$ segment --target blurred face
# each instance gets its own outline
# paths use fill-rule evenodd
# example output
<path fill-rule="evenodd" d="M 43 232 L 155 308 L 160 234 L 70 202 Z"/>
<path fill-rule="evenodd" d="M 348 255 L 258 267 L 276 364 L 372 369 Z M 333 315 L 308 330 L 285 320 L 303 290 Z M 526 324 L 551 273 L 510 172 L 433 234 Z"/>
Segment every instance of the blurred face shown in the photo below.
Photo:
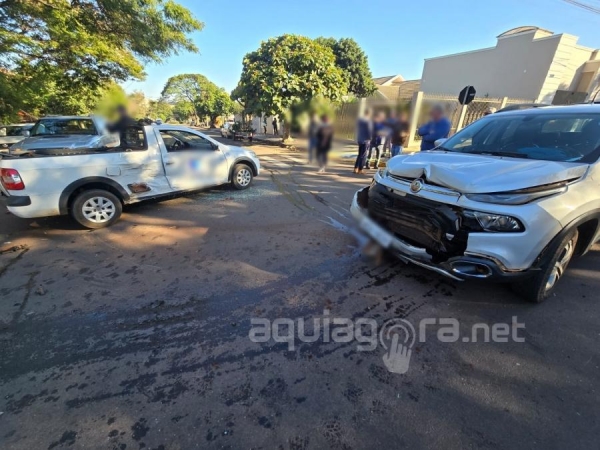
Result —
<path fill-rule="evenodd" d="M 406 121 L 408 120 L 408 116 L 406 112 L 402 112 L 401 114 L 400 112 L 399 119 L 402 121 Z"/>
<path fill-rule="evenodd" d="M 443 111 L 439 108 L 435 107 L 437 108 L 433 108 L 430 113 L 430 116 L 432 120 L 437 121 L 442 118 L 443 114 Z"/>

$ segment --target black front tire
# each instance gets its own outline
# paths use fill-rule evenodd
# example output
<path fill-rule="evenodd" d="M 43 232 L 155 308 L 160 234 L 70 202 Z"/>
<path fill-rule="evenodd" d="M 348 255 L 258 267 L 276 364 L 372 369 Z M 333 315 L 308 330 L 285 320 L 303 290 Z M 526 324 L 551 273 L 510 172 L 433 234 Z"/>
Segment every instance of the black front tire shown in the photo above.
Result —
<path fill-rule="evenodd" d="M 540 303 L 547 299 L 555 290 L 557 284 L 562 277 L 574 255 L 577 246 L 578 236 L 578 230 L 574 229 L 565 235 L 554 248 L 552 255 L 540 268 L 540 270 L 532 277 L 517 283 L 511 285 L 514 291 L 527 300 L 534 303 Z"/>
<path fill-rule="evenodd" d="M 94 189 L 81 192 L 77 195 L 72 203 L 70 212 L 73 219 L 85 228 L 94 229 L 106 228 L 114 224 L 120 217 L 122 213 L 122 204 L 119 198 L 112 193 L 108 191 L 100 189 Z"/>
<path fill-rule="evenodd" d="M 235 188 L 239 190 L 243 190 L 249 188 L 253 182 L 254 177 L 252 169 L 248 165 L 244 164 L 239 164 L 234 167 L 232 175 L 232 184 Z"/>

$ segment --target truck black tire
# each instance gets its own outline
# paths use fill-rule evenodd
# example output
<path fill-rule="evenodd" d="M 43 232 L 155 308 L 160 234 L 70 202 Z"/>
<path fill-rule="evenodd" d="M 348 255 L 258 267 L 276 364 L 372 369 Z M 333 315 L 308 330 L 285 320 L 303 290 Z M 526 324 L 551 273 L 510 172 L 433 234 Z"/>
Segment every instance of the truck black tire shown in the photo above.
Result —
<path fill-rule="evenodd" d="M 70 212 L 73 219 L 86 228 L 93 229 L 98 229 L 108 227 L 115 223 L 121 215 L 122 211 L 122 203 L 114 194 L 108 191 L 100 189 L 93 189 L 84 191 L 78 194 L 72 203 Z"/>
<path fill-rule="evenodd" d="M 515 291 L 527 300 L 536 303 L 541 303 L 552 294 L 558 282 L 562 277 L 574 255 L 578 239 L 578 230 L 574 229 L 565 235 L 560 241 L 558 245 L 554 247 L 554 251 L 551 257 L 541 266 L 539 271 L 535 276 L 514 284 L 511 286 Z"/>
<path fill-rule="evenodd" d="M 253 174 L 252 170 L 248 165 L 244 164 L 239 164 L 234 167 L 232 175 L 232 183 L 235 188 L 239 190 L 243 190 L 249 188 L 253 181 Z"/>

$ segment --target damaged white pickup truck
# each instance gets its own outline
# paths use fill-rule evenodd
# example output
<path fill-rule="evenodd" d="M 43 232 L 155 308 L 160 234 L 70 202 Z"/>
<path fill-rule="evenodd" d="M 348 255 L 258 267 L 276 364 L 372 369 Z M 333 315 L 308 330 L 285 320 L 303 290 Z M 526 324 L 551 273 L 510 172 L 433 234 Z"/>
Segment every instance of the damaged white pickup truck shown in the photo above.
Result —
<path fill-rule="evenodd" d="M 83 226 L 94 229 L 110 226 L 120 218 L 123 205 L 203 189 L 208 187 L 231 183 L 236 189 L 246 189 L 252 184 L 253 178 L 259 174 L 260 162 L 255 153 L 246 149 L 222 144 L 195 130 L 175 125 L 145 126 L 128 127 L 121 135 L 121 144 L 115 147 L 87 148 L 37 148 L 33 151 L 0 156 L 0 189 L 7 198 L 8 211 L 20 217 L 29 218 L 69 214 Z"/>
<path fill-rule="evenodd" d="M 406 262 L 411 262 L 457 280 L 476 278 L 510 282 L 521 295 L 534 302 L 541 302 L 552 292 L 573 257 L 585 254 L 600 237 L 600 104 L 526 110 L 490 115 L 472 124 L 444 142 L 433 151 L 395 157 L 377 173 L 371 186 L 356 193 L 351 208 L 352 214 L 371 238 Z"/>

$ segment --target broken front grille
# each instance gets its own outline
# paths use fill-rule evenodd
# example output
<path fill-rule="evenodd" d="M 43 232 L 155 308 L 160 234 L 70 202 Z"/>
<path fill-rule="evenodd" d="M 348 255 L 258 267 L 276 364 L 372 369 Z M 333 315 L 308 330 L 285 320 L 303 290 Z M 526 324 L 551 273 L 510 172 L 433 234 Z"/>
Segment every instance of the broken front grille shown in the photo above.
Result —
<path fill-rule="evenodd" d="M 408 194 L 402 195 L 390 192 L 385 186 L 378 184 L 373 184 L 369 190 L 368 203 L 369 214 L 377 223 L 403 240 L 413 245 L 426 249 L 435 262 L 442 262 L 451 257 L 464 255 L 467 246 L 468 232 L 480 229 L 479 225 L 471 219 L 462 214 L 462 209 Z"/>

